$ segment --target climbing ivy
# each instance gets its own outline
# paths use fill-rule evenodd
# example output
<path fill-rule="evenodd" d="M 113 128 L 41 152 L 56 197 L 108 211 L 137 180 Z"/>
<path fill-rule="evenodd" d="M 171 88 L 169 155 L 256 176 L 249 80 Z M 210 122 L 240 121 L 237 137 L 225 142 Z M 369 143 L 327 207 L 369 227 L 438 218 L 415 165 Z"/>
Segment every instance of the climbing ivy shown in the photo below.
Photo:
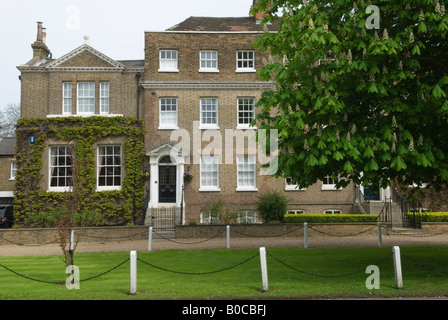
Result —
<path fill-rule="evenodd" d="M 75 208 L 78 212 L 89 212 L 102 215 L 102 224 L 116 224 L 133 223 L 141 211 L 144 200 L 144 182 L 141 176 L 144 154 L 144 123 L 136 118 L 120 117 L 62 117 L 45 119 L 25 118 L 18 121 L 16 132 L 17 137 L 16 154 L 17 165 L 14 213 L 16 225 L 24 225 L 25 217 L 39 214 L 43 212 L 55 212 L 67 209 L 70 199 L 74 199 L 73 192 L 48 192 L 46 186 L 41 185 L 44 170 L 43 165 L 44 151 L 49 140 L 73 146 L 74 156 L 75 161 L 79 164 L 74 172 L 74 180 L 78 181 Z M 124 140 L 123 149 L 123 177 L 121 190 L 96 192 L 96 164 L 94 144 L 109 138 L 120 138 Z M 30 139 L 33 135 L 35 140 L 32 144 Z"/>

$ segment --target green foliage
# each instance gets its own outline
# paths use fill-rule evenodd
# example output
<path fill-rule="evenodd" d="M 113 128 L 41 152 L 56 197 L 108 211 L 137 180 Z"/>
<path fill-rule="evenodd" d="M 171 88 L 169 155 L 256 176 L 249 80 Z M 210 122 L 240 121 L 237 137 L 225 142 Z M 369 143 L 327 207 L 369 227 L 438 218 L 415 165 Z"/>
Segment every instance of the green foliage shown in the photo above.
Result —
<path fill-rule="evenodd" d="M 66 118 L 36 119 L 19 119 L 17 127 L 17 151 L 16 156 L 18 167 L 16 176 L 15 207 L 14 213 L 16 222 L 23 224 L 26 220 L 33 221 L 46 216 L 41 212 L 52 213 L 69 209 L 69 204 L 76 195 L 75 212 L 88 212 L 94 216 L 101 215 L 101 222 L 123 223 L 135 219 L 134 208 L 142 208 L 144 199 L 144 182 L 140 174 L 144 156 L 144 127 L 142 122 L 134 118 L 118 117 L 68 117 Z M 75 158 L 79 165 L 74 180 L 79 182 L 77 194 L 73 196 L 72 192 L 48 192 L 46 187 L 40 185 L 46 170 L 43 166 L 44 151 L 49 140 L 73 145 Z M 96 192 L 96 168 L 94 144 L 111 137 L 123 139 L 123 165 L 125 174 L 122 184 L 121 190 Z M 35 136 L 35 144 L 29 144 L 31 135 Z"/>
<path fill-rule="evenodd" d="M 356 214 L 286 214 L 284 217 L 285 222 L 290 223 L 343 223 L 368 222 L 378 222 L 378 215 Z"/>
<path fill-rule="evenodd" d="M 265 223 L 268 223 L 274 221 L 283 221 L 285 214 L 287 210 L 288 202 L 287 198 L 281 193 L 277 192 L 269 192 L 259 196 L 256 205 L 256 209 L 259 214 Z"/>
<path fill-rule="evenodd" d="M 366 27 L 372 12 L 366 12 L 367 2 L 360 0 L 337 0 L 329 5 L 328 1 L 276 0 L 259 0 L 252 12 L 268 9 L 265 21 L 278 25 L 279 33 L 266 33 L 254 43 L 260 50 L 269 52 L 273 58 L 259 72 L 261 79 L 275 83 L 273 90 L 264 92 L 258 103 L 260 109 L 256 125 L 261 129 L 277 129 L 279 133 L 279 170 L 276 176 L 289 177 L 302 188 L 314 184 L 328 174 L 340 174 L 341 179 L 337 187 L 344 187 L 351 181 L 362 184 L 362 177 L 368 176 L 373 184 L 386 188 L 393 179 L 405 185 L 427 181 L 437 188 L 448 185 L 448 99 L 448 13 L 442 1 L 406 0 L 381 1 L 374 3 L 380 11 L 380 29 Z"/>
<path fill-rule="evenodd" d="M 27 226 L 34 228 L 56 228 L 58 223 L 63 216 L 67 216 L 70 214 L 65 210 L 61 211 L 49 212 L 41 212 L 35 215 L 30 215 L 25 217 L 24 221 Z M 97 213 L 83 212 L 76 212 L 73 216 L 73 227 L 83 227 L 94 226 L 102 224 L 101 216 Z"/>
<path fill-rule="evenodd" d="M 448 222 L 448 212 L 422 212 L 424 213 L 420 213 L 421 218 L 421 222 Z"/>

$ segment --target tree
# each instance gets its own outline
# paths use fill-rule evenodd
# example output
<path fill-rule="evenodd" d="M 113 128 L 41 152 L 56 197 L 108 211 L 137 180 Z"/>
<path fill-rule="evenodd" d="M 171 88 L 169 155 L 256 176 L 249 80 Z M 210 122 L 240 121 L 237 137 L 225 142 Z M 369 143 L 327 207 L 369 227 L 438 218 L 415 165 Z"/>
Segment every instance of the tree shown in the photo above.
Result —
<path fill-rule="evenodd" d="M 288 0 L 258 0 L 251 13 L 267 11 L 263 23 L 278 24 L 279 32 L 266 32 L 253 44 L 261 50 L 269 52 L 272 57 L 259 72 L 260 78 L 274 83 L 271 91 L 264 92 L 258 103 L 260 111 L 256 121 L 260 129 L 279 129 L 279 169 L 276 176 L 289 177 L 301 187 L 307 187 L 329 174 L 341 177 L 337 187 L 347 186 L 351 182 L 362 183 L 368 179 L 374 185 L 385 187 L 393 180 L 407 185 L 429 183 L 438 188 L 448 185 L 448 47 L 447 43 L 448 15 L 444 4 L 436 0 L 379 1 L 372 6 L 362 0 L 312 1 Z"/>
<path fill-rule="evenodd" d="M 0 137 L 14 137 L 15 135 L 15 127 L 19 118 L 20 118 L 20 107 L 17 103 L 12 103 L 7 105 L 6 109 L 4 111 L 0 112 Z"/>

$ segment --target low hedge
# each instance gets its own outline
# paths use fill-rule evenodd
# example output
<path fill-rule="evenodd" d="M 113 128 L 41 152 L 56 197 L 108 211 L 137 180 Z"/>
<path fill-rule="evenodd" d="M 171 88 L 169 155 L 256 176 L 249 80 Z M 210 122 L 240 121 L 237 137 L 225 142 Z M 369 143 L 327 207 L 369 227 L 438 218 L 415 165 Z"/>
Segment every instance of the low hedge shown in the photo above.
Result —
<path fill-rule="evenodd" d="M 421 218 L 421 222 L 448 222 L 448 212 L 423 212 L 420 214 Z"/>
<path fill-rule="evenodd" d="M 284 221 L 288 223 L 341 223 L 366 222 L 378 222 L 378 216 L 369 214 L 286 214 L 284 217 Z"/>

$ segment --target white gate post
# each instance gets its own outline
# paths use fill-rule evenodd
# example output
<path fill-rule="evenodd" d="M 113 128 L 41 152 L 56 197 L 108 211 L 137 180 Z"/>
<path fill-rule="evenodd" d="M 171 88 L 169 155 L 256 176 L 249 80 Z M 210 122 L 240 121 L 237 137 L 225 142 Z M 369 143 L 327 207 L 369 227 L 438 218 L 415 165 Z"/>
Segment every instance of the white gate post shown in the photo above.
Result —
<path fill-rule="evenodd" d="M 308 235 L 307 222 L 305 222 L 304 225 L 304 248 L 308 248 Z"/>
<path fill-rule="evenodd" d="M 260 260 L 261 264 L 262 282 L 262 291 L 264 292 L 268 291 L 268 280 L 267 269 L 266 256 L 266 252 L 265 247 L 260 247 Z"/>
<path fill-rule="evenodd" d="M 230 226 L 228 225 L 226 226 L 227 240 L 227 249 L 230 249 Z"/>
<path fill-rule="evenodd" d="M 137 255 L 136 251 L 131 251 L 130 254 L 130 294 L 134 295 L 135 293 L 136 295 L 137 287 L 137 263 L 136 265 L 137 259 Z"/>
<path fill-rule="evenodd" d="M 71 230 L 70 239 L 70 247 L 69 249 L 72 253 L 74 249 L 74 230 Z"/>
<path fill-rule="evenodd" d="M 401 264 L 400 248 L 398 246 L 394 246 L 393 249 L 393 253 L 394 269 L 395 279 L 396 289 L 403 289 L 402 271 Z"/>
<path fill-rule="evenodd" d="M 153 227 L 151 227 L 153 226 L 149 227 L 148 244 L 148 251 L 151 251 L 152 249 L 152 241 Z"/>

